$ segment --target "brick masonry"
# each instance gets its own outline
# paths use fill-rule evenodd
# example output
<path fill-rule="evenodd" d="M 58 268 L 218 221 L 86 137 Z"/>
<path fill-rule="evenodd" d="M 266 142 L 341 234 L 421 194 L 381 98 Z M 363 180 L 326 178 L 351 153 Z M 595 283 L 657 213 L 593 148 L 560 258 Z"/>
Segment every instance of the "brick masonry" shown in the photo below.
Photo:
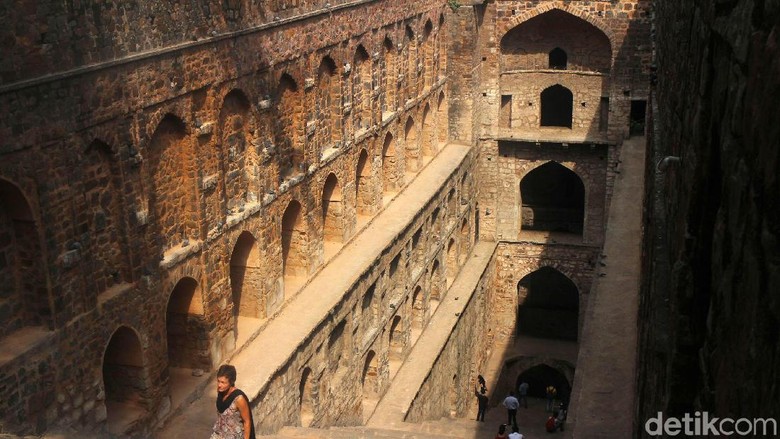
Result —
<path fill-rule="evenodd" d="M 588 193 L 583 245 L 552 250 L 551 263 L 586 292 L 589 257 L 603 239 L 603 222 L 618 161 L 620 140 L 627 134 L 629 101 L 647 96 L 649 48 L 648 1 L 512 1 L 451 8 L 440 2 L 275 2 L 259 5 L 239 0 L 203 1 L 191 5 L 121 2 L 59 4 L 26 1 L 0 14 L 5 62 L 0 70 L 0 256 L 0 318 L 0 343 L 23 338 L 31 341 L 0 362 L 3 428 L 24 433 L 66 427 L 105 432 L 112 400 L 130 398 L 143 411 L 136 433 L 143 435 L 170 414 L 171 366 L 211 371 L 236 351 L 235 317 L 263 322 L 284 311 L 285 302 L 351 236 L 449 140 L 475 145 L 474 151 L 417 219 L 388 248 L 388 254 L 345 295 L 342 305 L 271 382 L 255 415 L 261 430 L 269 432 L 287 424 L 354 425 L 361 422 L 360 395 L 380 395 L 388 386 L 391 367 L 396 367 L 467 256 L 475 237 L 516 241 L 520 232 L 512 217 L 519 179 L 535 165 L 552 159 L 580 176 Z M 536 34 L 534 16 L 579 25 L 600 48 L 592 53 L 565 31 L 558 46 L 571 43 L 569 71 L 538 69 L 539 56 L 505 54 L 500 43 L 508 32 Z M 528 101 L 540 108 L 540 91 L 556 82 L 574 92 L 574 124 L 567 136 L 537 128 L 538 116 L 521 103 Z M 485 298 L 516 295 L 517 277 L 546 260 L 532 244 L 505 244 L 519 246 L 494 262 L 501 286 Z M 501 152 L 505 141 L 527 142 L 534 139 L 548 140 L 541 152 L 526 143 L 509 155 Z M 513 95 L 508 126 L 499 125 L 501 95 Z M 594 123 L 604 96 L 610 100 L 606 131 Z M 466 345 L 472 331 L 461 325 L 447 350 Z M 105 375 L 128 377 L 112 387 L 103 383 Z M 379 313 L 390 302 L 399 306 L 399 314 Z M 336 359 L 338 352 L 355 362 L 348 368 Z M 368 387 L 343 387 L 361 377 Z M 480 311 L 470 311 L 465 317 L 478 323 Z M 443 378 L 450 363 L 435 366 Z"/>

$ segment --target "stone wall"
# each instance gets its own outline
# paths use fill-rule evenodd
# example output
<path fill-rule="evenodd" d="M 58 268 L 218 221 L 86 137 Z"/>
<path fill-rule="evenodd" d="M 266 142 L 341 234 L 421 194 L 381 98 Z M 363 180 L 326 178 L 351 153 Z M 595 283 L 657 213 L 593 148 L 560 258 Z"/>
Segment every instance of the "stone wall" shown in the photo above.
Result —
<path fill-rule="evenodd" d="M 619 164 L 620 143 L 628 135 L 631 101 L 647 101 L 651 58 L 649 1 L 616 1 L 568 2 L 539 0 L 501 2 L 488 4 L 483 26 L 490 36 L 480 48 L 481 61 L 478 69 L 480 76 L 476 106 L 480 107 L 477 126 L 482 162 L 479 167 L 480 177 L 488 189 L 480 192 L 481 234 L 487 239 L 500 239 L 495 213 L 503 203 L 500 181 L 496 177 L 500 172 L 498 139 L 514 139 L 535 142 L 564 142 L 570 144 L 603 143 L 609 145 L 602 168 L 606 170 L 603 206 L 608 209 L 615 174 Z M 559 83 L 572 92 L 572 127 L 541 126 L 541 92 Z M 549 67 L 549 52 L 557 47 L 571 54 L 572 63 L 566 70 Z M 581 38 L 575 38 L 569 30 L 572 26 L 580 30 Z M 581 43 L 583 37 L 595 43 L 585 48 Z"/>
<path fill-rule="evenodd" d="M 774 104 L 780 96 L 779 10 L 776 2 L 750 1 L 705 3 L 683 0 L 656 3 L 658 74 L 653 136 L 648 155 L 644 252 L 637 410 L 638 437 L 649 437 L 642 425 L 659 411 L 670 417 L 706 410 L 713 417 L 780 417 L 777 377 L 780 370 L 778 332 L 780 318 L 778 224 L 778 146 L 780 136 Z M 666 156 L 680 157 L 666 160 L 661 166 L 655 166 Z"/>
<path fill-rule="evenodd" d="M 539 145 L 522 142 L 500 141 L 498 147 L 499 155 L 494 158 L 497 170 L 495 174 L 497 204 L 495 214 L 496 222 L 496 231 L 498 239 L 515 241 L 523 238 L 522 226 L 523 218 L 521 211 L 522 204 L 521 183 L 528 173 L 549 162 L 554 162 L 575 173 L 584 186 L 584 206 L 583 231 L 580 239 L 583 244 L 594 245 L 603 244 L 606 215 L 605 207 L 606 193 L 606 173 L 605 164 L 607 157 L 607 148 L 603 145 L 568 145 L 544 143 Z"/>
<path fill-rule="evenodd" d="M 448 289 L 447 279 L 457 275 L 473 245 L 473 205 L 470 201 L 448 203 L 450 192 L 455 188 L 457 200 L 470 200 L 474 189 L 469 176 L 474 165 L 474 154 L 470 153 L 466 160 L 427 205 L 383 251 L 383 255 L 344 295 L 340 303 L 326 316 L 318 328 L 260 392 L 257 396 L 251 395 L 253 401 L 263 401 L 254 410 L 254 417 L 260 432 L 271 433 L 286 425 L 304 425 L 314 427 L 360 425 L 373 408 L 367 400 L 377 401 L 388 388 L 392 377 L 406 357 Z M 465 256 L 448 260 L 446 253 L 450 238 L 455 240 L 458 253 Z"/>
<path fill-rule="evenodd" d="M 469 301 L 461 313 L 455 326 L 420 388 L 407 412 L 404 420 L 408 422 L 420 422 L 424 420 L 433 420 L 451 416 L 454 412 L 459 417 L 466 416 L 473 400 L 474 378 L 483 371 L 492 350 L 488 328 L 494 323 L 487 318 L 487 293 L 492 287 L 493 277 L 489 275 L 495 269 L 495 259 L 492 257 L 482 276 L 468 299 Z"/>
<path fill-rule="evenodd" d="M 2 17 L 13 37 L 4 41 L 14 60 L 29 49 L 39 54 L 15 61 L 0 85 L 0 105 L 6 116 L 0 124 L 0 196 L 4 206 L 0 222 L 5 263 L 0 269 L 2 279 L 14 279 L 0 296 L 0 311 L 10 316 L 2 334 L 15 339 L 28 330 L 34 337 L 2 364 L 5 391 L 19 394 L 0 405 L 9 429 L 41 430 L 56 423 L 101 429 L 106 418 L 102 367 L 107 346 L 120 327 L 132 331 L 140 348 L 146 379 L 159 384 L 144 394 L 144 410 L 168 415 L 171 365 L 208 369 L 228 359 L 236 348 L 236 318 L 270 319 L 326 261 L 325 229 L 337 249 L 358 230 L 358 215 L 368 218 L 382 208 L 382 198 L 407 185 L 413 173 L 405 173 L 406 162 L 432 157 L 448 139 L 446 117 L 449 95 L 445 75 L 448 8 L 435 3 L 382 5 L 377 2 L 334 5 L 326 9 L 284 7 L 284 17 L 264 16 L 243 2 L 231 2 L 241 14 L 239 21 L 215 17 L 219 9 L 179 11 L 177 5 L 157 6 L 102 4 L 89 11 L 59 10 L 60 6 L 29 2 Z M 59 359 L 46 381 L 34 382 L 13 372 L 24 367 L 28 349 L 39 349 Z M 331 88 L 331 111 L 315 111 L 319 84 Z M 335 226 L 321 208 L 341 202 Z M 83 404 L 73 405 L 67 398 L 69 388 L 80 388 Z M 321 63 L 332 63 L 330 83 L 322 79 Z M 386 84 L 395 85 L 395 103 L 386 103 Z M 105 16 L 117 13 L 112 19 L 134 23 L 113 28 Z M 210 31 L 194 38 L 178 26 Z M 38 404 L 31 403 L 42 394 L 64 395 Z M 326 185 L 342 197 L 322 199 Z M 281 224 L 286 212 L 295 219 L 288 230 Z M 360 111 L 363 129 L 355 129 L 355 107 Z M 364 63 L 355 70 L 354 58 L 364 51 Z M 143 430 L 160 420 L 146 419 L 138 425 Z M 169 329 L 193 342 L 187 343 L 167 334 Z M 419 145 L 403 141 L 412 130 Z M 29 307 L 23 309 L 16 298 L 24 296 Z M 184 302 L 171 309 L 172 300 Z"/>
<path fill-rule="evenodd" d="M 581 331 L 590 290 L 595 272 L 595 262 L 601 248 L 549 243 L 543 244 L 522 242 L 518 243 L 500 242 L 495 254 L 495 265 L 493 286 L 487 299 L 489 304 L 488 311 L 493 326 L 498 329 L 492 334 L 493 342 L 501 344 L 514 339 L 518 322 L 518 307 L 523 304 L 525 298 L 518 287 L 519 282 L 526 276 L 544 267 L 551 267 L 572 281 L 577 288 L 579 297 L 578 334 Z"/>

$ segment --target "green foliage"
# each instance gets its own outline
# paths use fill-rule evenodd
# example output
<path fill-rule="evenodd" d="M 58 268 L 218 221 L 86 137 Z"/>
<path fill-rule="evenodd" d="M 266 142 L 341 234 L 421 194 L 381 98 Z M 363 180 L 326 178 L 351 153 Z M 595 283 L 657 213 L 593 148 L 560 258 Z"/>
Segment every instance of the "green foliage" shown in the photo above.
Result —
<path fill-rule="evenodd" d="M 447 3 L 448 5 L 452 10 L 454 13 L 461 5 L 458 0 L 447 0 Z"/>

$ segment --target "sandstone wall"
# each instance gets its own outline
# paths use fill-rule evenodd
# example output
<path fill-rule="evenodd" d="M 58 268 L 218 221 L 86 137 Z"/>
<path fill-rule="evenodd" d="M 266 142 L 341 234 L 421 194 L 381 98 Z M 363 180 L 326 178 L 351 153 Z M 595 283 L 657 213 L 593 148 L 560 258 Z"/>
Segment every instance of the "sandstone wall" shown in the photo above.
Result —
<path fill-rule="evenodd" d="M 649 44 L 650 26 L 649 1 L 622 1 L 568 2 L 539 0 L 498 2 L 487 6 L 485 29 L 489 29 L 489 37 L 481 48 L 480 77 L 476 106 L 480 106 L 478 126 L 482 159 L 480 166 L 480 179 L 488 183 L 489 189 L 480 192 L 480 216 L 485 218 L 479 231 L 486 239 L 498 239 L 499 227 L 487 212 L 496 212 L 504 201 L 501 184 L 495 177 L 498 173 L 498 144 L 494 139 L 514 139 L 537 142 L 544 141 L 575 143 L 607 143 L 605 200 L 603 204 L 608 209 L 615 173 L 619 164 L 620 142 L 628 135 L 631 101 L 646 101 L 649 90 L 651 48 Z M 573 93 L 572 128 L 541 127 L 541 91 L 556 84 L 564 85 Z M 548 53 L 555 47 L 563 48 L 573 61 L 565 70 L 548 68 Z M 577 39 L 571 34 L 572 25 L 581 31 Z M 580 43 L 585 38 L 594 42 L 586 47 Z"/>
<path fill-rule="evenodd" d="M 778 278 L 778 151 L 780 136 L 774 105 L 780 95 L 779 13 L 777 3 L 752 1 L 703 3 L 686 0 L 656 3 L 658 69 L 657 98 L 655 102 L 653 140 L 648 151 L 647 192 L 641 311 L 637 420 L 639 437 L 650 437 L 643 431 L 644 422 L 661 410 L 667 417 L 708 410 L 710 417 L 780 417 L 777 378 L 780 366 Z M 680 162 L 668 161 L 659 169 L 654 166 L 666 156 L 680 157 Z"/>
<path fill-rule="evenodd" d="M 495 260 L 491 259 L 476 287 L 468 299 L 468 303 L 458 319 L 457 323 L 409 408 L 405 418 L 406 422 L 420 422 L 424 420 L 435 420 L 455 414 L 459 417 L 472 416 L 468 411 L 474 398 L 475 377 L 483 371 L 492 350 L 489 328 L 494 324 L 487 313 L 488 305 L 486 300 L 494 278 L 490 275 L 495 269 Z"/>
<path fill-rule="evenodd" d="M 28 332 L 29 339 L 2 361 L 3 412 L 9 429 L 40 430 L 55 424 L 101 429 L 107 416 L 102 371 L 106 349 L 118 330 L 135 336 L 147 383 L 137 397 L 146 412 L 169 413 L 170 365 L 207 369 L 227 360 L 236 348 L 235 318 L 271 319 L 330 255 L 325 240 L 337 248 L 382 207 L 382 198 L 400 189 L 447 140 L 446 39 L 449 9 L 437 3 L 277 5 L 278 15 L 264 14 L 244 1 L 199 4 L 185 12 L 179 5 L 101 4 L 89 9 L 85 2 L 66 11 L 59 5 L 31 1 L 4 12 L 4 50 L 12 61 L 0 84 L 0 108 L 5 116 L 0 124 L 0 193 L 4 206 L 0 220 L 1 248 L 7 262 L 0 267 L 0 279 L 10 280 L 0 299 L 3 350 Z M 30 352 L 44 352 L 43 358 L 57 358 L 56 364 L 40 367 L 36 380 L 28 373 Z M 160 420 L 148 418 L 139 424 L 143 430 Z M 460 179 L 454 200 L 474 198 L 460 193 Z M 71 400 L 72 389 L 80 389 L 78 403 Z M 438 223 L 452 215 L 444 207 Z"/>

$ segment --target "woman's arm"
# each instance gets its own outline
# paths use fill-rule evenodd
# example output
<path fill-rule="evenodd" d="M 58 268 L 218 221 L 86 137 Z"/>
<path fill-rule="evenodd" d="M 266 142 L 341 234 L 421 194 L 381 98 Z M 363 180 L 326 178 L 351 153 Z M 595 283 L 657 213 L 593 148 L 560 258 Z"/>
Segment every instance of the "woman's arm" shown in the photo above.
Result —
<path fill-rule="evenodd" d="M 250 410 L 248 404 L 246 400 L 243 396 L 238 396 L 235 401 L 240 413 L 243 422 L 244 428 L 244 439 L 249 439 L 250 437 L 252 425 L 251 424 L 251 419 L 249 411 Z"/>

